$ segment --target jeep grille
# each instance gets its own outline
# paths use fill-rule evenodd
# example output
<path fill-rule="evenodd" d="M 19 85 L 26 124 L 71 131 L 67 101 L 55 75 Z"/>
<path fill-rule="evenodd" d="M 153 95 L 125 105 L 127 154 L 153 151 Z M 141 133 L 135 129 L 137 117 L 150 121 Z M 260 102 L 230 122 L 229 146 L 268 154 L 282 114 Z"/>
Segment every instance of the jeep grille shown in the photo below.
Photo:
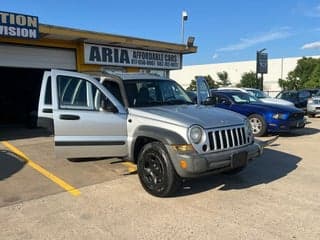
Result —
<path fill-rule="evenodd" d="M 228 149 L 236 148 L 249 144 L 251 139 L 250 138 L 246 132 L 244 127 L 232 127 L 230 128 L 217 129 L 210 131 L 208 131 L 208 135 L 210 150 L 213 151 L 230 150 Z"/>

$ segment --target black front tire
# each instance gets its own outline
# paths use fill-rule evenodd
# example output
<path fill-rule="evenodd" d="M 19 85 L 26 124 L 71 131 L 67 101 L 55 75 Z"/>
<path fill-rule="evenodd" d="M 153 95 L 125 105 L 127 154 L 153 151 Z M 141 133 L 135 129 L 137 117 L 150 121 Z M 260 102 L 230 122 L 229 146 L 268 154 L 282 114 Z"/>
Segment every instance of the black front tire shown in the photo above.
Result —
<path fill-rule="evenodd" d="M 165 147 L 162 143 L 158 142 L 152 142 L 145 145 L 139 153 L 137 165 L 139 178 L 142 185 L 145 190 L 152 195 L 159 197 L 167 197 L 171 195 L 177 191 L 181 184 L 181 179 L 177 174 L 173 166 L 169 155 Z"/>
<path fill-rule="evenodd" d="M 253 114 L 248 117 L 254 136 L 259 137 L 264 136 L 266 134 L 267 130 L 267 125 L 264 118 L 261 115 L 257 114 Z"/>

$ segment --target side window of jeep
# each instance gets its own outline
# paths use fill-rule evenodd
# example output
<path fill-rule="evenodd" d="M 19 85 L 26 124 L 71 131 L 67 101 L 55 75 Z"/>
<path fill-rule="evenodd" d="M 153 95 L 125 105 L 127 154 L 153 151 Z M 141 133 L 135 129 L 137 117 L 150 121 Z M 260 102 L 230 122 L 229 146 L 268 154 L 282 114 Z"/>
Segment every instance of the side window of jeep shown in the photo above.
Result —
<path fill-rule="evenodd" d="M 58 96 L 58 100 L 59 108 L 64 109 L 76 109 L 83 110 L 102 111 L 106 111 L 106 109 L 113 109 L 115 108 L 111 101 L 105 97 L 105 95 L 94 85 L 88 81 L 84 79 L 74 77 L 64 76 L 58 76 L 57 79 Z"/>
<path fill-rule="evenodd" d="M 45 98 L 44 103 L 47 105 L 52 105 L 52 90 L 51 81 L 51 77 L 49 77 L 47 81 L 45 93 Z"/>
<path fill-rule="evenodd" d="M 88 96 L 89 91 L 88 90 L 88 86 L 86 80 L 79 78 L 64 76 L 58 76 L 57 79 L 59 106 L 61 108 L 73 108 L 90 109 L 90 104 Z"/>

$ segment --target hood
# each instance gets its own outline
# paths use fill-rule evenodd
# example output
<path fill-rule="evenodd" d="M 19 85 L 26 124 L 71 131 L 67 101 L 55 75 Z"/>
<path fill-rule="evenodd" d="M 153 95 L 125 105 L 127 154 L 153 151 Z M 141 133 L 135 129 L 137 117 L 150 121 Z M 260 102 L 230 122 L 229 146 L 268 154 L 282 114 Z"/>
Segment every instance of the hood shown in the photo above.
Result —
<path fill-rule="evenodd" d="M 262 102 L 260 103 L 254 103 L 246 104 L 247 107 L 261 110 L 266 111 L 266 110 L 275 113 L 283 113 L 287 112 L 290 113 L 297 112 L 301 112 L 303 111 L 299 109 L 294 106 L 282 105 L 283 104 L 266 103 Z"/>
<path fill-rule="evenodd" d="M 155 107 L 135 108 L 130 108 L 129 111 L 130 114 L 138 116 L 145 118 L 154 119 L 161 122 L 171 123 L 176 125 L 188 127 L 195 124 L 202 126 L 204 128 L 212 128 L 228 126 L 233 125 L 243 124 L 245 117 L 237 113 L 227 110 L 210 106 L 186 105 L 176 105 L 172 106 L 159 106 Z"/>
<path fill-rule="evenodd" d="M 260 98 L 262 99 L 258 99 L 261 100 L 261 101 L 266 103 L 277 104 L 289 106 L 293 106 L 295 105 L 291 102 L 286 100 L 275 98 Z"/>

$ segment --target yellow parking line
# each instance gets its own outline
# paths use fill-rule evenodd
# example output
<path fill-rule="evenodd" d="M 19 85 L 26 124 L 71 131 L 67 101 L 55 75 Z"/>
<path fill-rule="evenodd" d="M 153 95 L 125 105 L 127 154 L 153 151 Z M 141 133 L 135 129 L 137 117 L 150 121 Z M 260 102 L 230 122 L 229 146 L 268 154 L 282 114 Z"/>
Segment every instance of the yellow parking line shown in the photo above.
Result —
<path fill-rule="evenodd" d="M 122 164 L 127 167 L 129 173 L 135 173 L 137 170 L 137 165 L 131 162 L 123 162 Z"/>
<path fill-rule="evenodd" d="M 18 156 L 25 160 L 28 165 L 58 185 L 62 188 L 64 189 L 74 196 L 77 196 L 81 194 L 81 192 L 77 189 L 67 183 L 58 177 L 48 171 L 39 165 L 34 162 L 30 159 L 22 152 L 14 146 L 9 143 L 6 141 L 2 141 L 1 143 L 10 150 Z"/>

